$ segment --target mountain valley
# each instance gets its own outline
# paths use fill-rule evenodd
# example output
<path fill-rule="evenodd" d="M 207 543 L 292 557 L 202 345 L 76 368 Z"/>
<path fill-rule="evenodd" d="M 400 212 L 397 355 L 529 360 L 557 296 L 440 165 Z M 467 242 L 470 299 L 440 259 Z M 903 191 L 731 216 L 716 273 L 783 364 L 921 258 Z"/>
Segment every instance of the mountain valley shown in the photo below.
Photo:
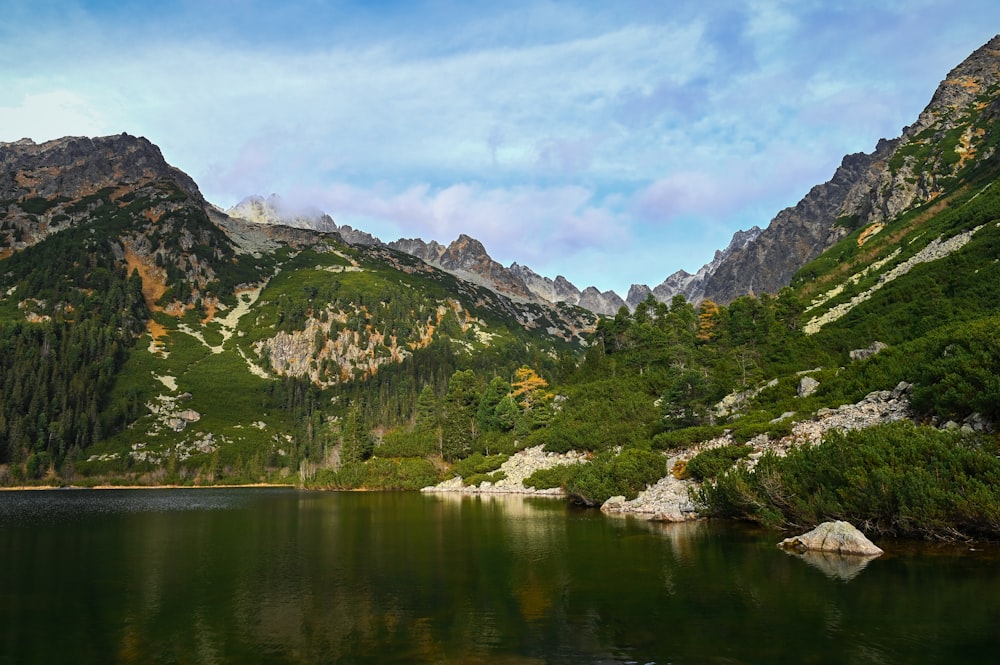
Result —
<path fill-rule="evenodd" d="M 648 487 L 672 478 L 696 493 L 699 512 L 792 527 L 828 517 L 861 519 L 875 532 L 955 538 L 1000 536 L 1000 343 L 995 331 L 1000 323 L 1000 40 L 997 36 L 949 73 L 919 118 L 896 139 L 879 141 L 872 154 L 847 155 L 833 176 L 762 228 L 741 231 L 697 273 L 675 272 L 654 288 L 635 284 L 625 296 L 542 276 L 526 266 L 499 264 L 471 234 L 447 244 L 419 239 L 380 240 L 317 210 L 287 210 L 278 197 L 251 197 L 225 212 L 207 202 L 192 179 L 167 163 L 151 141 L 128 135 L 0 144 L 0 483 L 7 485 L 194 484 L 274 483 L 333 489 L 418 489 L 445 481 L 486 492 L 503 485 L 516 454 L 555 460 L 519 474 L 520 489 L 557 490 L 588 506 L 634 499 Z M 804 446 L 797 434 L 846 406 L 889 403 L 893 424 L 869 418 L 861 428 L 835 427 Z M 961 469 L 941 481 L 940 468 Z"/>

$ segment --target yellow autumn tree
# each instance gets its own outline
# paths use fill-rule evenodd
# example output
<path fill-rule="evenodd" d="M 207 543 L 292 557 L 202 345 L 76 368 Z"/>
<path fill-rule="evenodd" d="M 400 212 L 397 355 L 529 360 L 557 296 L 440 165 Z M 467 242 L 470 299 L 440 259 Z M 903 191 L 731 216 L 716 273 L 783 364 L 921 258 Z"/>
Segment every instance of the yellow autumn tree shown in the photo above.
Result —
<path fill-rule="evenodd" d="M 711 300 L 705 300 L 701 303 L 698 324 L 698 331 L 697 338 L 702 341 L 709 341 L 714 337 L 719 320 L 720 310 L 718 304 Z"/>
<path fill-rule="evenodd" d="M 548 385 L 547 381 L 541 377 L 531 368 L 523 366 L 515 371 L 514 379 L 511 383 L 511 394 L 523 409 L 530 410 L 539 402 L 551 398 L 551 394 L 544 392 Z"/>

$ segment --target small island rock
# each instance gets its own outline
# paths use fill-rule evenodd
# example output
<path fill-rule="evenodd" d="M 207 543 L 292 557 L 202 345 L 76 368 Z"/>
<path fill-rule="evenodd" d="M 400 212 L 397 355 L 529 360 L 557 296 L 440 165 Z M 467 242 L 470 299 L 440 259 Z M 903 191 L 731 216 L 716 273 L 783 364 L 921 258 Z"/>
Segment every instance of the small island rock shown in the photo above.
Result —
<path fill-rule="evenodd" d="M 845 554 L 875 556 L 883 554 L 883 550 L 875 545 L 862 533 L 850 523 L 844 521 L 824 522 L 808 533 L 798 536 L 786 539 L 779 543 L 779 547 L 799 551 L 821 551 Z"/>

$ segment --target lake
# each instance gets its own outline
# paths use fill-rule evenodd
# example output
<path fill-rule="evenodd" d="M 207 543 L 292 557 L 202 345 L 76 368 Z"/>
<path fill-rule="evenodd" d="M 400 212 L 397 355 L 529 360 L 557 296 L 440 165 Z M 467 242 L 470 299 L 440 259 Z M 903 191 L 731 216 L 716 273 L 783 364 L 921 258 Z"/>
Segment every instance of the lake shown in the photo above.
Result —
<path fill-rule="evenodd" d="M 638 663 L 994 663 L 1000 652 L 1000 562 L 996 547 L 935 547 L 879 541 L 889 554 L 866 563 L 787 554 L 774 547 L 783 534 L 722 523 L 654 524 L 576 509 L 559 500 L 514 497 L 478 498 L 410 493 L 330 493 L 255 489 L 91 490 L 0 492 L 0 663 Z"/>

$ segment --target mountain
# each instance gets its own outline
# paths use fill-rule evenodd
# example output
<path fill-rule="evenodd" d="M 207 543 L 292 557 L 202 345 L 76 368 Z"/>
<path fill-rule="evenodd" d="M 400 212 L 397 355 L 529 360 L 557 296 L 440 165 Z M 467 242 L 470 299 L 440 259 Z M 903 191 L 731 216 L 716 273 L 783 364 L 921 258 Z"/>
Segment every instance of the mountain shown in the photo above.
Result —
<path fill-rule="evenodd" d="M 915 207 L 936 200 L 951 186 L 959 173 L 993 156 L 996 147 L 989 131 L 1000 107 L 1000 36 L 996 36 L 947 74 L 921 115 L 894 140 L 879 140 L 873 152 L 847 155 L 830 180 L 811 189 L 799 203 L 778 213 L 764 231 L 713 264 L 694 287 L 673 275 L 667 279 L 657 297 L 666 301 L 669 294 L 682 293 L 695 302 L 705 298 L 724 303 L 748 293 L 776 293 L 790 283 L 795 272 L 857 227 L 875 227 Z"/>
<path fill-rule="evenodd" d="M 520 282 L 539 300 L 579 305 L 601 315 L 614 315 L 623 305 L 633 309 L 651 293 L 658 302 L 669 302 L 678 294 L 695 303 L 707 299 L 724 304 L 750 293 L 776 293 L 789 284 L 797 271 L 856 228 L 881 224 L 906 211 L 940 197 L 959 171 L 992 156 L 994 148 L 984 137 L 997 112 L 1000 71 L 1000 35 L 978 49 L 947 75 L 920 116 L 894 140 L 879 139 L 873 152 L 846 155 L 829 181 L 815 186 L 796 205 L 779 212 L 764 230 L 757 227 L 735 233 L 729 245 L 694 274 L 677 270 L 653 288 L 634 283 L 624 301 L 616 293 L 589 287 L 583 291 L 562 277 L 553 280 L 515 263 L 507 270 L 515 278 L 521 296 Z M 400 241 L 400 247 L 412 247 L 417 254 L 434 262 L 435 247 L 421 250 L 419 241 Z M 500 275 L 510 280 L 499 265 L 486 278 L 487 285 Z"/>
<path fill-rule="evenodd" d="M 441 390 L 449 375 L 460 369 L 487 366 L 507 375 L 523 364 L 552 369 L 562 354 L 574 353 L 596 322 L 593 315 L 579 308 L 510 298 L 384 245 L 345 243 L 345 229 L 316 211 L 297 214 L 295 227 L 273 213 L 280 200 L 245 200 L 230 216 L 207 203 L 190 177 L 165 162 L 159 150 L 144 138 L 124 135 L 98 138 L 69 138 L 38 144 L 28 140 L 0 145 L 0 385 L 0 476 L 11 466 L 36 478 L 64 467 L 98 475 L 129 467 L 162 473 L 168 460 L 181 464 L 185 474 L 212 475 L 210 455 L 221 456 L 223 466 L 243 468 L 253 456 L 255 466 L 298 469 L 303 460 L 319 463 L 338 418 L 390 421 L 407 417 L 423 387 Z M 480 265 L 464 261 L 468 252 L 442 252 L 442 263 L 473 276 Z"/>
<path fill-rule="evenodd" d="M 259 196 L 249 196 L 224 212 L 227 216 L 255 224 L 290 227 L 338 234 L 346 242 L 357 245 L 371 245 L 381 243 L 378 239 L 364 231 L 356 230 L 347 225 L 338 226 L 329 215 L 315 208 L 298 208 L 288 205 L 275 193 L 266 198 Z"/>
<path fill-rule="evenodd" d="M 69 137 L 39 145 L 28 139 L 0 145 L 0 201 L 4 201 L 3 230 L 0 258 L 42 241 L 49 235 L 72 227 L 88 219 L 92 203 L 98 202 L 102 192 L 119 197 L 129 192 L 140 190 L 158 182 L 166 182 L 182 196 L 191 197 L 199 206 L 205 203 L 193 180 L 164 161 L 159 150 L 147 141 L 126 135 L 99 138 Z M 170 208 L 170 201 L 163 201 L 161 208 Z"/>
<path fill-rule="evenodd" d="M 670 302 L 676 295 L 682 295 L 689 301 L 698 303 L 703 299 L 706 281 L 737 251 L 742 251 L 749 244 L 758 238 L 762 231 L 755 226 L 746 231 L 738 231 L 724 250 L 717 250 L 712 261 L 706 264 L 693 275 L 682 270 L 676 272 L 666 278 L 663 282 L 652 289 L 644 285 L 632 285 L 627 300 L 629 306 L 633 309 L 651 293 L 658 302 Z"/>
<path fill-rule="evenodd" d="M 359 245 L 383 245 L 419 258 L 427 263 L 466 280 L 474 282 L 515 300 L 553 305 L 559 303 L 579 306 L 597 314 L 614 315 L 626 303 L 612 291 L 601 292 L 595 287 L 589 287 L 582 292 L 561 275 L 554 280 L 539 275 L 527 267 L 513 263 L 508 268 L 491 258 L 481 241 L 463 234 L 446 246 L 432 240 L 428 242 L 419 238 L 401 239 L 387 243 L 365 232 L 346 226 L 337 226 L 330 216 L 317 210 L 298 210 L 285 205 L 279 196 L 273 194 L 265 199 L 258 196 L 249 197 L 225 212 L 229 216 L 256 224 L 279 225 L 337 233 L 347 243 Z"/>
<path fill-rule="evenodd" d="M 538 300 L 521 279 L 489 256 L 481 242 L 467 235 L 463 234 L 446 247 L 434 241 L 427 243 L 419 239 L 402 239 L 389 243 L 387 247 L 408 253 L 461 278 L 483 285 L 507 296 L 528 302 L 537 302 Z"/>

